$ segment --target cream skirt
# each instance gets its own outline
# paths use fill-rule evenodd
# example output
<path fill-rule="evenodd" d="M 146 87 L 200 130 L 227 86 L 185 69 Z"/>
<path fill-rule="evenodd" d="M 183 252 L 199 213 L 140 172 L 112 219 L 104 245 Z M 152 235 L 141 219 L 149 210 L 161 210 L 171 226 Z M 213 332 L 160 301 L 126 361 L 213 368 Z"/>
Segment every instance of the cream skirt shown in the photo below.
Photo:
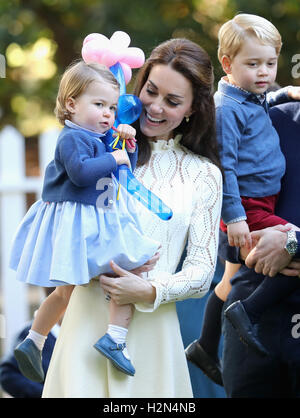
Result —
<path fill-rule="evenodd" d="M 128 334 L 128 350 L 136 372 L 134 377 L 128 376 L 119 371 L 103 356 L 92 345 L 106 332 L 108 321 L 108 306 L 104 293 L 97 280 L 91 280 L 87 286 L 77 286 L 74 290 L 67 310 L 62 325 L 45 381 L 43 397 L 48 398 L 151 398 L 158 397 L 178 398 L 193 397 L 189 374 L 176 311 L 175 303 L 161 305 L 156 311 L 148 313 L 135 310 Z"/>

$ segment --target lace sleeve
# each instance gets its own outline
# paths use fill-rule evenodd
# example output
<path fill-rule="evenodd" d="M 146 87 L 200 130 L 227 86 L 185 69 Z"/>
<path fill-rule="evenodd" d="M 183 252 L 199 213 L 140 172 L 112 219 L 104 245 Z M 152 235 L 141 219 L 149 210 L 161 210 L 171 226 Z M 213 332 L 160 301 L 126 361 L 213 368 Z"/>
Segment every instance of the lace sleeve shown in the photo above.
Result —
<path fill-rule="evenodd" d="M 222 201 L 222 177 L 218 168 L 210 163 L 206 164 L 207 169 L 203 170 L 198 181 L 197 193 L 188 232 L 187 255 L 183 263 L 182 271 L 174 274 L 158 271 L 151 283 L 156 289 L 156 299 L 153 306 L 142 304 L 136 304 L 136 308 L 141 311 L 154 311 L 160 304 L 182 300 L 187 298 L 200 297 L 204 296 L 208 291 L 215 272 L 218 248 L 219 226 Z"/>

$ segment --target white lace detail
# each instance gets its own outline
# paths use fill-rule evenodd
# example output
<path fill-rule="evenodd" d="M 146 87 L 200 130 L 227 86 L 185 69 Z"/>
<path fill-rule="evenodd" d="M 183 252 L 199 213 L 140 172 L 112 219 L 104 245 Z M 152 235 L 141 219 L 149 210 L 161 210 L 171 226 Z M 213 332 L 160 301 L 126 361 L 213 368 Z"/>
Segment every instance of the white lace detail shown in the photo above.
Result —
<path fill-rule="evenodd" d="M 160 140 L 152 144 L 152 155 L 150 161 L 145 165 L 136 169 L 135 174 L 144 185 L 161 198 L 173 211 L 173 218 L 168 221 L 162 221 L 155 215 L 140 205 L 138 209 L 140 213 L 141 223 L 147 235 L 161 242 L 162 247 L 161 256 L 154 270 L 148 274 L 147 278 L 156 289 L 156 299 L 154 305 L 136 304 L 136 308 L 141 311 L 153 311 L 161 304 L 193 297 L 203 297 L 209 289 L 215 270 L 217 257 L 219 224 L 222 200 L 222 177 L 219 169 L 205 158 L 197 156 L 178 144 L 181 137 L 177 137 L 173 140 L 166 141 Z M 181 271 L 175 274 L 176 269 L 185 246 L 188 241 L 186 257 Z"/>
<path fill-rule="evenodd" d="M 151 149 L 157 152 L 166 150 L 171 149 L 177 146 L 179 143 L 182 137 L 181 133 L 180 135 L 179 133 L 174 139 L 172 138 L 168 140 L 159 140 L 151 142 Z"/>

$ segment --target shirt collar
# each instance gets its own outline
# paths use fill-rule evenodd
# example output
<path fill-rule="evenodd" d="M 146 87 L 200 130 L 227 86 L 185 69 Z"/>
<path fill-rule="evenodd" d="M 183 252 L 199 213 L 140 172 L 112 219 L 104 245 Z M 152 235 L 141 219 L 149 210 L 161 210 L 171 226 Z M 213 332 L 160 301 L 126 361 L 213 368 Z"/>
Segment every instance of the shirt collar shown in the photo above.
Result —
<path fill-rule="evenodd" d="M 175 138 L 174 139 L 172 138 L 168 140 L 164 140 L 158 139 L 155 141 L 151 141 L 150 144 L 152 150 L 155 151 L 161 151 L 174 149 L 178 147 L 181 139 L 182 138 L 182 134 L 177 134 Z"/>
<path fill-rule="evenodd" d="M 98 139 L 102 137 L 105 137 L 105 134 L 95 132 L 82 127 L 76 124 L 69 120 L 65 120 L 65 125 L 71 128 L 83 131 L 84 132 L 88 133 Z"/>
<path fill-rule="evenodd" d="M 230 97 L 235 100 L 241 103 L 245 102 L 247 100 L 254 101 L 252 102 L 263 104 L 265 100 L 265 94 L 261 95 L 257 95 L 242 88 L 234 85 L 228 82 L 225 75 L 225 77 L 222 77 L 218 84 L 218 91 L 219 91 L 223 94 Z"/>

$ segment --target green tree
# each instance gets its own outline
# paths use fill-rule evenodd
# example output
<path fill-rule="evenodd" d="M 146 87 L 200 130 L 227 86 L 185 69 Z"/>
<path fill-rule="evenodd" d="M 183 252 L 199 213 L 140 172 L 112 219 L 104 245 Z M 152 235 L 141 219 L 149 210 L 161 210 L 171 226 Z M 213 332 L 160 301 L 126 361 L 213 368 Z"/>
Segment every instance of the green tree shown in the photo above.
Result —
<path fill-rule="evenodd" d="M 35 135 L 54 124 L 53 111 L 59 78 L 67 65 L 81 54 L 82 41 L 88 33 L 99 32 L 109 37 L 117 30 L 122 30 L 128 33 L 132 40 L 131 45 L 141 47 L 147 56 L 154 46 L 166 39 L 184 36 L 198 43 L 208 51 L 215 66 L 216 81 L 220 78 L 222 72 L 216 56 L 217 46 L 217 34 L 219 26 L 238 12 L 258 14 L 267 18 L 275 24 L 282 34 L 284 43 L 279 68 L 278 81 L 281 85 L 299 84 L 299 79 L 292 76 L 292 68 L 296 65 L 292 61 L 299 51 L 300 31 L 299 25 L 300 15 L 300 8 L 298 0 L 253 0 L 250 5 L 248 0 L 86 0 L 8 0 L 0 3 L 0 53 L 4 55 L 6 60 L 6 77 L 0 79 L 0 126 L 11 123 L 28 136 Z"/>

